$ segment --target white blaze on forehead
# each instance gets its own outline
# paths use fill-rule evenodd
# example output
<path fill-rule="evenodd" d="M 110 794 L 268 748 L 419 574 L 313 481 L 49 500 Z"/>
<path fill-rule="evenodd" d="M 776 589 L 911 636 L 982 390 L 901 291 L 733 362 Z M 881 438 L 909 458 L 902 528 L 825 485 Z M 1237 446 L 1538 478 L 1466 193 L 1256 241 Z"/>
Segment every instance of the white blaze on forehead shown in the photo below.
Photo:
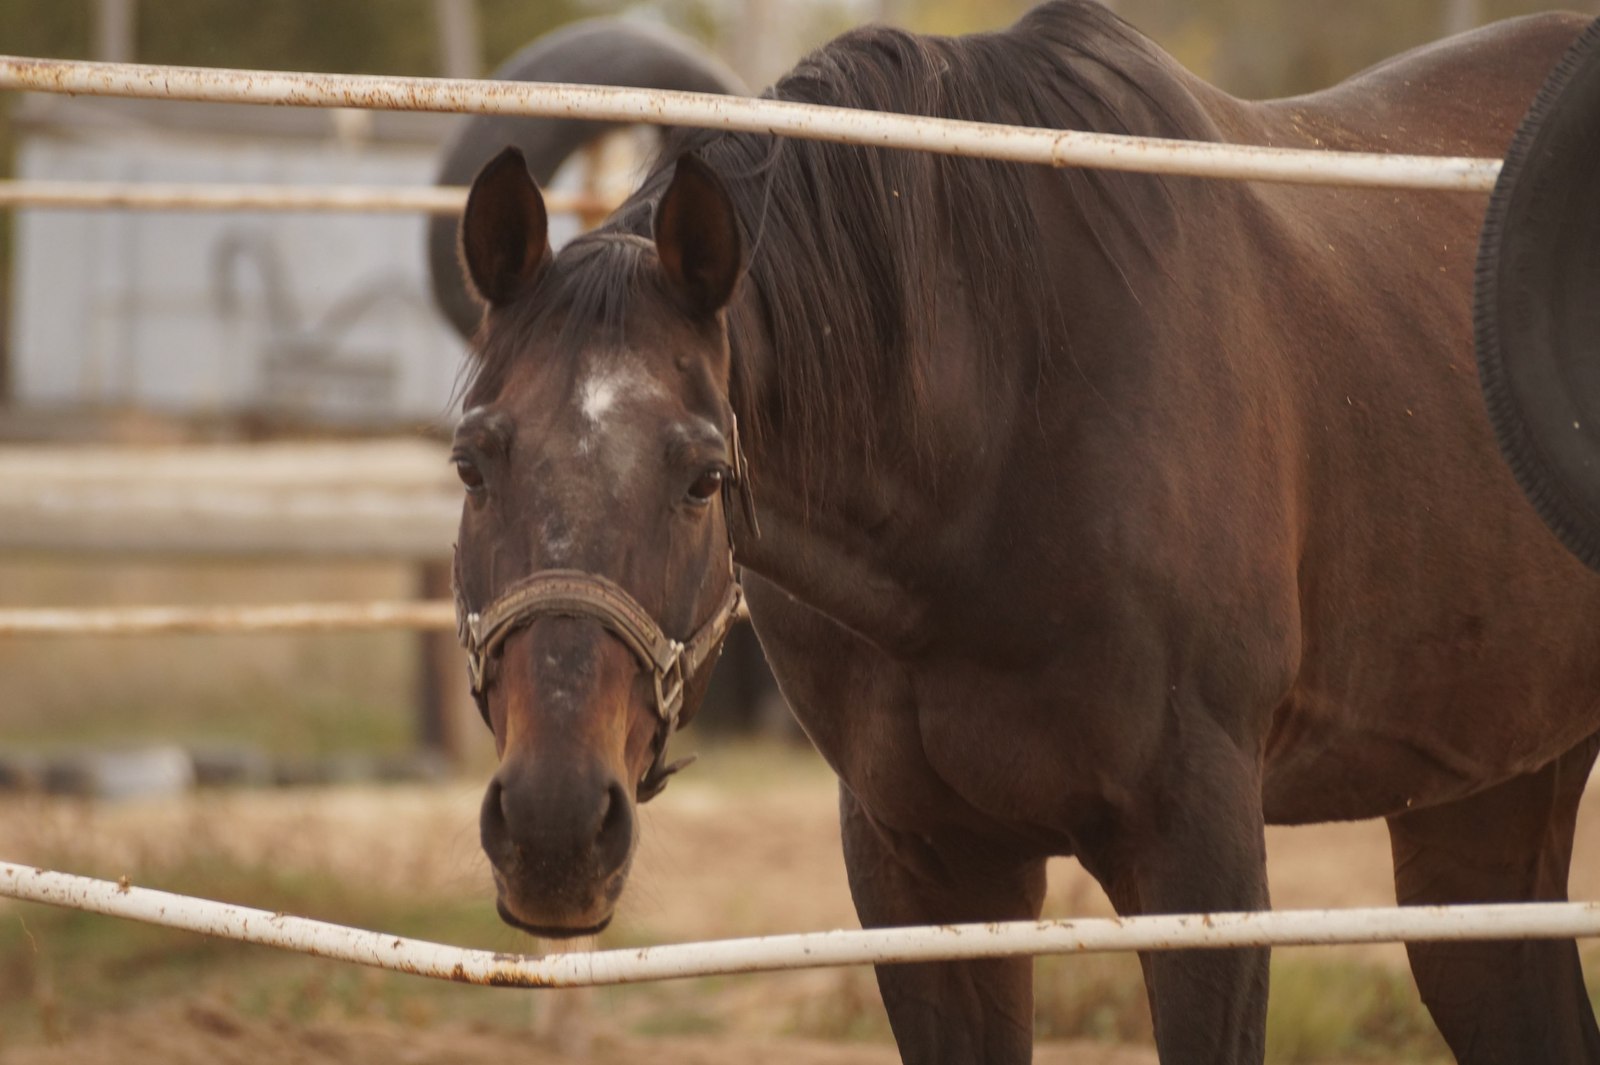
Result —
<path fill-rule="evenodd" d="M 598 425 L 613 406 L 617 397 L 620 381 L 615 375 L 601 374 L 588 379 L 583 383 L 581 399 L 581 409 L 586 419 L 593 425 Z"/>
<path fill-rule="evenodd" d="M 661 384 L 646 372 L 642 364 L 636 359 L 625 358 L 614 363 L 594 369 L 580 386 L 580 409 L 592 427 L 601 428 L 606 417 L 621 400 L 661 395 L 663 391 Z"/>
<path fill-rule="evenodd" d="M 620 357 L 593 366 L 580 384 L 577 397 L 585 428 L 578 442 L 578 454 L 588 457 L 596 452 L 613 477 L 624 478 L 633 471 L 640 451 L 646 442 L 641 428 L 613 416 L 631 401 L 662 396 L 666 392 L 661 383 L 646 370 L 641 360 L 623 353 Z"/>

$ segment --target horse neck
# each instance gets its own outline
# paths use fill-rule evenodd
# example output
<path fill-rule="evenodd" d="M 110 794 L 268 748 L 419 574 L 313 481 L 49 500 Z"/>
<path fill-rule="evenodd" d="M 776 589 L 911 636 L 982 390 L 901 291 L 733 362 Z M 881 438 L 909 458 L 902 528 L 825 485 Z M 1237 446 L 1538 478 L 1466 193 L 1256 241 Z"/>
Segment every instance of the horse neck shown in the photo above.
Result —
<path fill-rule="evenodd" d="M 950 570 L 950 560 L 937 556 L 947 541 L 934 533 L 960 524 L 981 501 L 964 487 L 990 480 L 980 467 L 995 461 L 1009 421 L 1007 389 L 973 383 L 972 320 L 961 313 L 958 295 L 939 300 L 936 329 L 946 342 L 918 362 L 916 386 L 868 397 L 883 416 L 866 425 L 840 420 L 831 423 L 843 435 L 820 453 L 782 417 L 794 382 L 784 380 L 768 338 L 759 330 L 735 330 L 733 403 L 741 425 L 763 427 L 746 439 L 760 536 L 747 528 L 738 529 L 738 561 L 787 592 L 887 649 L 910 654 L 925 642 L 930 605 L 919 587 L 926 587 L 925 573 Z M 746 293 L 734 316 L 760 322 L 758 293 Z M 894 382 L 909 368 L 895 366 L 881 377 Z"/>

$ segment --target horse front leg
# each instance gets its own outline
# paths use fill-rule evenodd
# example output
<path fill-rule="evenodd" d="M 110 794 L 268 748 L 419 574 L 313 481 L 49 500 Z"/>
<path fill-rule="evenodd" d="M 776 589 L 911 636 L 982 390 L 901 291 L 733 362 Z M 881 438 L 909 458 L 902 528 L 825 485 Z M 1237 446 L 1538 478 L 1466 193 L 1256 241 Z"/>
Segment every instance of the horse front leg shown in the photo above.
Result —
<path fill-rule="evenodd" d="M 1079 851 L 1085 865 L 1102 883 L 1120 915 L 1255 911 L 1270 909 L 1258 764 L 1220 731 L 1199 723 L 1184 730 L 1183 742 L 1150 778 L 1150 788 L 1126 819 L 1099 847 Z M 1185 1065 L 1259 1065 L 1264 1059 L 1269 950 L 1259 949 L 1148 952 L 1140 954 L 1161 1062 Z"/>
<path fill-rule="evenodd" d="M 1039 915 L 1045 891 L 1044 861 L 1010 859 L 975 841 L 938 841 L 892 829 L 873 819 L 844 784 L 839 787 L 844 852 L 852 896 L 864 928 L 1034 919 Z M 1032 957 L 963 962 L 879 965 L 875 973 L 903 1061 L 911 1065 L 934 1063 L 1026 1063 L 1032 1056 Z"/>

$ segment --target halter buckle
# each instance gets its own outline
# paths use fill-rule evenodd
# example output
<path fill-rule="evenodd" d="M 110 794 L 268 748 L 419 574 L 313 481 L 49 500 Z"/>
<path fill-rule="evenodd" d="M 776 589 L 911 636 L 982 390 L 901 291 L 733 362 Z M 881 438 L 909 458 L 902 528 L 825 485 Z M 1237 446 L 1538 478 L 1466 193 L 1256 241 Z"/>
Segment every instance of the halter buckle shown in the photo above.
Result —
<path fill-rule="evenodd" d="M 685 681 L 683 673 L 683 661 L 684 643 L 675 640 L 670 642 L 670 656 L 664 664 L 657 664 L 651 670 L 653 678 L 657 712 L 669 732 L 676 729 L 683 704 Z"/>
<path fill-rule="evenodd" d="M 464 620 L 464 631 L 461 641 L 467 652 L 470 689 L 475 697 L 483 691 L 488 653 L 482 642 L 481 625 L 481 614 L 477 612 L 466 613 Z"/>

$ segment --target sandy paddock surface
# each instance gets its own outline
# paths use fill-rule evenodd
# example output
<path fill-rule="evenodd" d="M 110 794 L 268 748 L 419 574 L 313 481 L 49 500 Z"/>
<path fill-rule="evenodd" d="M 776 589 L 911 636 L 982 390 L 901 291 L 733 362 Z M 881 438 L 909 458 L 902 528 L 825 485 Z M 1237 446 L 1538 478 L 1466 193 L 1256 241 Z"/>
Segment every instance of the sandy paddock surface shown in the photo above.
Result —
<path fill-rule="evenodd" d="M 719 985 L 713 1003 L 697 1003 L 730 1021 L 713 1034 L 630 1035 L 623 1018 L 609 1018 L 582 992 L 561 992 L 560 1010 L 535 1004 L 527 1032 L 436 1018 L 426 1025 L 362 1018 L 293 1024 L 245 1015 L 199 988 L 130 1012 L 99 1017 L 55 1046 L 10 1046 L 0 1056 L 5 1065 L 146 1061 L 210 1063 L 523 1062 L 534 1065 L 587 1061 L 603 1065 L 647 1059 L 667 1065 L 754 1060 L 845 1065 L 893 1062 L 893 1049 L 881 1043 L 798 1039 L 785 1034 L 782 1020 L 815 991 L 845 986 L 875 1000 L 871 979 L 859 970 L 731 979 Z M 18 798 L 0 804 L 0 855 L 21 862 L 51 861 L 68 870 L 141 881 L 140 871 L 197 855 L 256 860 L 431 897 L 489 898 L 487 870 L 475 842 L 478 785 L 222 794 L 191 800 L 109 806 Z M 832 782 L 822 767 L 784 755 L 784 768 L 765 780 L 757 764 L 745 766 L 732 783 L 712 771 L 688 774 L 643 812 L 643 846 L 616 926 L 627 942 L 662 942 L 855 926 L 839 857 Z M 1386 836 L 1378 823 L 1270 831 L 1273 897 L 1280 908 L 1386 905 L 1392 901 Z M 1053 867 L 1048 915 L 1109 913 L 1097 887 L 1069 861 Z M 1079 1043 L 1041 1045 L 1036 1060 L 1087 1065 L 1152 1065 L 1150 1050 Z M 1580 848 L 1573 880 L 1574 898 L 1600 898 L 1600 854 L 1588 842 L 1600 831 L 1591 800 L 1580 823 Z M 1342 949 L 1361 959 L 1404 963 L 1399 946 Z M 532 950 L 538 944 L 507 930 L 499 949 Z M 0 919 L 28 912 L 19 904 L 0 900 Z"/>
<path fill-rule="evenodd" d="M 145 1061 L 181 1065 L 403 1065 L 633 1065 L 646 1061 L 663 1065 L 728 1065 L 745 1062 L 784 1063 L 788 1065 L 891 1065 L 899 1060 L 893 1048 L 884 1045 L 728 1036 L 678 1036 L 651 1038 L 596 1036 L 580 1050 L 564 1050 L 549 1041 L 495 1030 L 447 1025 L 416 1029 L 383 1022 L 349 1021 L 336 1025 L 289 1026 L 242 1019 L 237 1014 L 202 1003 L 154 1008 L 53 1048 L 38 1048 L 6 1055 L 5 1061 L 19 1065 L 118 1065 Z M 1042 1044 L 1034 1056 L 1039 1065 L 1156 1065 L 1154 1051 L 1086 1042 Z"/>

